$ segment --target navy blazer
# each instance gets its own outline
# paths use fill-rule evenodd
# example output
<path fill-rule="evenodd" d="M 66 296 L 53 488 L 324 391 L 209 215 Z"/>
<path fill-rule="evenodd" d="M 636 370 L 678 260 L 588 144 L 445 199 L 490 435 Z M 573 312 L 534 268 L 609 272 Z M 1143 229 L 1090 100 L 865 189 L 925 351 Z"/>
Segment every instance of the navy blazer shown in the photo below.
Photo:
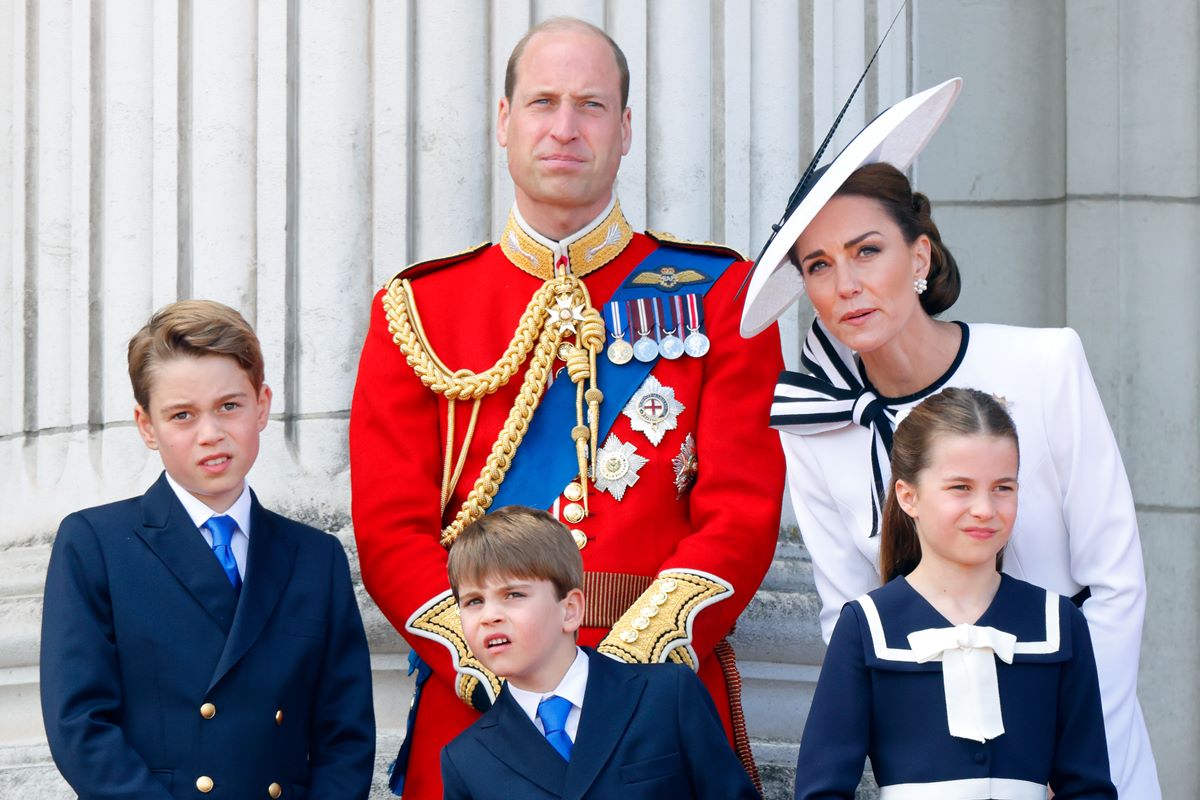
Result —
<path fill-rule="evenodd" d="M 370 788 L 375 739 L 368 649 L 343 548 L 334 537 L 266 510 L 252 497 L 251 530 L 244 583 L 239 596 L 163 476 L 143 496 L 74 513 L 61 522 L 47 574 L 41 644 L 42 709 L 51 751 L 60 771 L 81 798 L 153 799 L 185 798 L 366 798 Z"/>
<path fill-rule="evenodd" d="M 707 798 L 729 800 L 759 797 L 736 755 L 730 748 L 709 693 L 690 669 L 676 664 L 642 665 L 623 664 L 584 648 L 589 658 L 589 670 L 579 726 L 569 764 L 555 751 L 505 687 L 490 710 L 442 750 L 442 771 L 445 800 L 535 800 L 601 798 L 632 800 L 659 798 Z"/>

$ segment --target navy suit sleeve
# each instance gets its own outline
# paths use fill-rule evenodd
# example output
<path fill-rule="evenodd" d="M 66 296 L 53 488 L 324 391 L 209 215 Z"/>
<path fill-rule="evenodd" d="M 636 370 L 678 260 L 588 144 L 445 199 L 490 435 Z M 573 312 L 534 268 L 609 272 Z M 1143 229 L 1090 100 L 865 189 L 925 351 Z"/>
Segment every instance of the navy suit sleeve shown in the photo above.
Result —
<path fill-rule="evenodd" d="M 869 741 L 872 695 L 869 673 L 865 665 L 863 641 L 858 617 L 853 604 L 846 604 L 835 626 L 824 661 L 802 738 L 798 760 L 795 800 L 852 800 L 862 776 Z"/>
<path fill-rule="evenodd" d="M 328 539 L 330 554 L 330 609 L 328 643 L 322 662 L 311 732 L 310 747 L 311 778 L 310 793 L 311 797 L 366 798 L 369 794 L 374 761 L 375 737 L 369 653 L 367 642 L 352 586 L 347 558 L 339 542 L 331 535 Z"/>
<path fill-rule="evenodd" d="M 1088 625 L 1084 615 L 1070 602 L 1062 600 L 1060 612 L 1069 615 L 1071 627 L 1072 658 L 1064 664 L 1059 680 L 1056 746 L 1051 772 L 1050 786 L 1054 791 L 1056 800 L 1085 800 L 1116 799 L 1118 795 L 1111 781 L 1098 676 Z"/>
<path fill-rule="evenodd" d="M 756 800 L 760 797 L 737 756 L 730 747 L 711 696 L 695 674 L 684 666 L 676 670 L 678 685 L 677 694 L 680 744 L 695 797 L 699 800 Z"/>
<path fill-rule="evenodd" d="M 80 797 L 86 800 L 126 799 L 171 800 L 168 790 L 153 777 L 145 761 L 129 744 L 119 724 L 123 708 L 113 616 L 105 560 L 94 529 L 82 514 L 71 514 L 61 523 L 52 551 L 46 580 L 41 637 L 40 672 L 42 711 L 51 752 L 62 775 Z"/>
<path fill-rule="evenodd" d="M 450 754 L 450 744 L 442 749 L 440 760 L 443 788 L 443 800 L 471 800 L 472 796 L 463 780 Z"/>

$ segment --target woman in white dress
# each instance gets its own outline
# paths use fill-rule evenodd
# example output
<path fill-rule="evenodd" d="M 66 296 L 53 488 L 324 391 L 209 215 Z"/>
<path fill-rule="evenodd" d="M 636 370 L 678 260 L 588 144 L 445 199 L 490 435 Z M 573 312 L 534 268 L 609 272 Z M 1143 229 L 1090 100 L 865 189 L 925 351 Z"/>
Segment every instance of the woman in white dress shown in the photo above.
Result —
<path fill-rule="evenodd" d="M 804 292 L 817 314 L 804 344 L 803 373 L 782 374 L 770 422 L 780 431 L 787 460 L 789 490 L 822 601 L 821 626 L 827 641 L 844 604 L 879 586 L 879 527 L 896 415 L 946 386 L 971 387 L 1004 397 L 1020 434 L 1020 509 L 1004 561 L 1004 572 L 1076 600 L 1088 620 L 1098 666 L 1110 764 L 1121 798 L 1153 800 L 1162 796 L 1136 689 L 1145 596 L 1145 578 L 1133 500 L 1121 458 L 1077 334 L 1069 328 L 1038 329 L 937 320 L 959 297 L 959 272 L 932 219 L 928 198 L 912 189 L 903 173 L 950 110 L 961 82 L 955 79 L 903 101 L 877 117 L 829 166 L 802 181 L 777 232 L 756 263 L 744 307 L 743 336 L 764 328 Z"/>

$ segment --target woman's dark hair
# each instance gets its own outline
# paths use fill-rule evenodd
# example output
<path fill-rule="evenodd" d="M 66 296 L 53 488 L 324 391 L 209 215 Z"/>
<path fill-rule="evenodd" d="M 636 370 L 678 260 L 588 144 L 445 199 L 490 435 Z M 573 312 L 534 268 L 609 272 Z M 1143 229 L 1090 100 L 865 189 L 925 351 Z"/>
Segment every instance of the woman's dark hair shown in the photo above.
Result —
<path fill-rule="evenodd" d="M 916 483 L 919 473 L 928 467 L 930 453 L 937 437 L 949 435 L 974 435 L 1007 438 L 1017 447 L 1018 441 L 1015 425 L 999 399 L 991 395 L 974 389 L 951 387 L 922 401 L 898 425 L 893 437 L 891 475 L 888 494 L 883 511 L 880 548 L 880 570 L 884 584 L 896 576 L 910 574 L 921 561 L 921 550 L 914 521 L 902 509 L 896 497 L 896 482 Z M 1001 568 L 1002 556 L 1001 552 L 996 559 L 997 570 Z"/>
<path fill-rule="evenodd" d="M 959 297 L 961 286 L 960 274 L 955 259 L 942 241 L 939 231 L 931 216 L 931 205 L 926 195 L 913 191 L 908 178 L 891 164 L 881 162 L 863 166 L 854 171 L 833 196 L 858 196 L 876 200 L 900 229 L 906 242 L 911 246 L 922 233 L 929 238 L 931 248 L 927 290 L 919 298 L 921 306 L 932 317 L 950 308 Z"/>

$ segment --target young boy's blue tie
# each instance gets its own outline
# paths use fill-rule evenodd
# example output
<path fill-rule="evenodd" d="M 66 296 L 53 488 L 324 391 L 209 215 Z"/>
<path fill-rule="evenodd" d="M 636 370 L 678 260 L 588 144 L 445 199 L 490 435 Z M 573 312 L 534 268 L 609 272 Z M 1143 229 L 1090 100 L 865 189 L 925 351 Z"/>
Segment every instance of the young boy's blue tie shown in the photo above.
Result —
<path fill-rule="evenodd" d="M 539 703 L 537 714 L 543 725 L 546 739 L 565 760 L 570 761 L 573 743 L 565 729 L 566 721 L 572 706 L 571 700 L 555 695 L 544 699 Z"/>
<path fill-rule="evenodd" d="M 227 515 L 209 517 L 205 525 L 212 535 L 212 549 L 235 591 L 240 590 L 241 582 L 236 561 L 232 552 L 230 544 L 234 533 L 237 529 L 237 523 L 233 518 Z"/>

